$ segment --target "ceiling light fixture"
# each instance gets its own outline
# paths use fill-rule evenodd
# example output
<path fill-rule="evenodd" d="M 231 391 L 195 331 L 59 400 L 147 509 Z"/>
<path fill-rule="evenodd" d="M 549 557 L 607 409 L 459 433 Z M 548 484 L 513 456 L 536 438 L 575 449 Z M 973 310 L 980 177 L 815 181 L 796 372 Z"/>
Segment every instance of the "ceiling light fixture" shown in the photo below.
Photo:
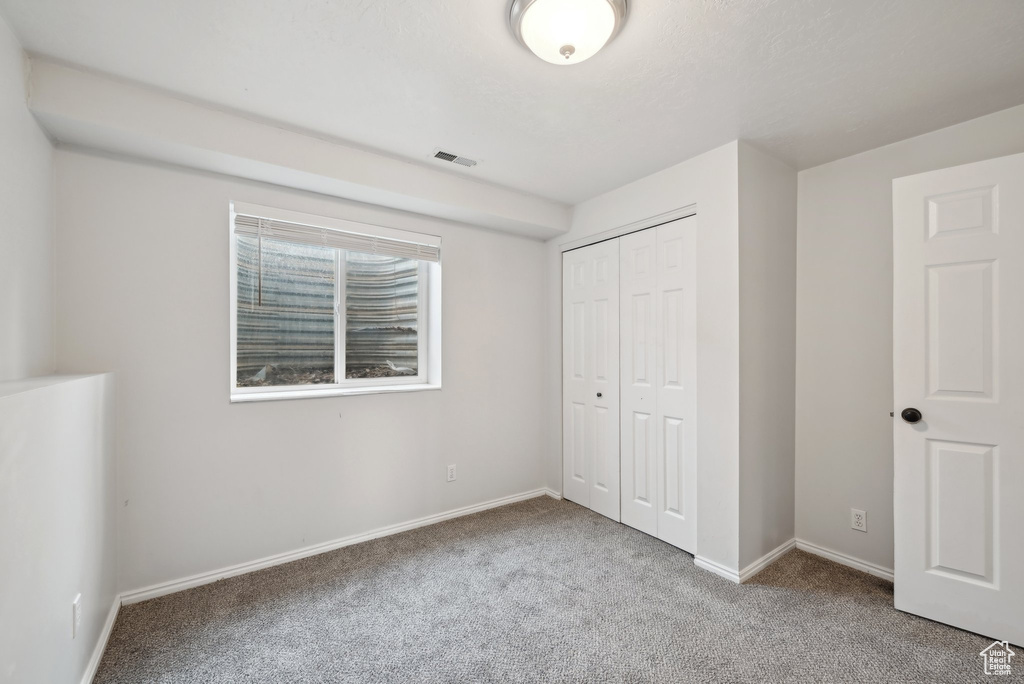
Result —
<path fill-rule="evenodd" d="M 619 32 L 625 20 L 628 0 L 512 0 L 509 19 L 512 32 L 521 43 L 543 60 L 556 65 L 569 65 L 581 62 L 593 56 Z"/>

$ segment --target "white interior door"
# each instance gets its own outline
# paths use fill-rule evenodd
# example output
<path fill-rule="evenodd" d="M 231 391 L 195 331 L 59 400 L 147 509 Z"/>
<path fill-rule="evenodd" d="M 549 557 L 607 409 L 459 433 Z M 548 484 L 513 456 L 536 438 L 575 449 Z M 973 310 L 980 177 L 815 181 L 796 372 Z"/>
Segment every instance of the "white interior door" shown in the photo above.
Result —
<path fill-rule="evenodd" d="M 615 520 L 620 520 L 619 480 L 619 243 L 616 239 L 563 253 L 563 496 Z"/>
<path fill-rule="evenodd" d="M 894 180 L 894 389 L 895 607 L 1013 644 L 1024 644 L 1024 385 L 1024 154 Z M 910 414 L 900 416 L 907 409 L 916 409 L 922 417 Z"/>
<path fill-rule="evenodd" d="M 656 391 L 656 326 L 655 322 L 656 292 L 656 229 L 649 229 L 622 236 L 620 240 L 620 326 L 621 348 L 620 380 L 621 398 L 620 421 L 621 487 L 621 521 L 650 535 L 657 536 L 657 493 L 658 487 Z"/>
<path fill-rule="evenodd" d="M 656 405 L 658 484 L 658 537 L 693 554 L 696 549 L 696 220 L 691 218 L 667 223 L 656 228 Z"/>

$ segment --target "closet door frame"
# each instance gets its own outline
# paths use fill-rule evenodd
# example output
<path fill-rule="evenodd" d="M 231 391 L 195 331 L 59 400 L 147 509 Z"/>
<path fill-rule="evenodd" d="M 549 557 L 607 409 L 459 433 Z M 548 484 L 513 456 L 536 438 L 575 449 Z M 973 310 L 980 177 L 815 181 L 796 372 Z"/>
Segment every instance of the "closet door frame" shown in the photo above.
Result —
<path fill-rule="evenodd" d="M 569 252 L 683 219 L 697 216 L 697 206 L 692 204 L 601 232 L 584 238 L 568 241 L 559 246 L 563 263 L 563 288 L 568 276 L 565 272 L 565 255 Z M 579 502 L 580 495 L 573 496 L 567 460 L 571 454 L 567 451 L 569 423 L 567 409 L 568 404 L 565 370 L 569 362 L 566 346 L 567 340 L 565 301 L 563 289 L 563 301 L 562 322 L 563 327 L 562 346 L 562 436 L 563 480 L 562 493 L 565 498 Z M 671 534 L 667 541 L 692 553 L 696 553 L 696 481 L 691 481 L 687 520 L 687 535 Z M 691 424 L 687 441 L 692 447 L 692 463 L 687 469 L 695 478 L 697 458 L 695 412 L 696 402 L 695 373 L 690 391 L 692 399 L 691 410 Z M 658 483 L 659 496 L 665 497 L 663 476 Z M 691 282 L 695 285 L 696 277 L 694 269 Z M 664 459 L 660 459 L 659 468 L 664 468 Z M 696 231 L 696 221 L 689 230 Z M 659 434 L 656 439 L 663 440 L 665 435 Z M 659 508 L 659 518 L 666 513 Z M 682 539 L 684 545 L 672 539 Z M 690 322 L 695 327 L 695 317 Z M 583 505 L 591 505 L 587 500 Z M 675 525 L 669 524 L 669 529 Z"/>

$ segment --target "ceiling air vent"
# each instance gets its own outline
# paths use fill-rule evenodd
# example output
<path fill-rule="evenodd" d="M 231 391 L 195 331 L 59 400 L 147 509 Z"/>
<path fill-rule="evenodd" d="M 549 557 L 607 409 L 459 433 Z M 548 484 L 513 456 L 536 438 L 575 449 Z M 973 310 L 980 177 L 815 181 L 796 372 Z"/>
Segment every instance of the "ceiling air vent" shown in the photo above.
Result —
<path fill-rule="evenodd" d="M 433 156 L 434 158 L 460 165 L 466 167 L 473 167 L 477 165 L 477 161 L 438 149 L 435 149 Z"/>

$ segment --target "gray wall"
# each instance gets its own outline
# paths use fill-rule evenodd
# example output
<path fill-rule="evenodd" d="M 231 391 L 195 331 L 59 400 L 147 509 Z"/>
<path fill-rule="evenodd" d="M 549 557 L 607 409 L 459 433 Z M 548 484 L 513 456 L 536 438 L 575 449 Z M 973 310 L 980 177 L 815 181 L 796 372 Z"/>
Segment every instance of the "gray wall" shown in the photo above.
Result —
<path fill-rule="evenodd" d="M 891 181 L 895 178 L 1024 151 L 1024 110 L 1021 106 L 800 172 L 798 184 L 797 408 L 796 412 L 797 486 L 797 537 L 884 568 L 893 568 L 893 506 L 892 383 L 892 204 Z M 850 530 L 849 509 L 853 507 L 867 511 L 868 533 Z"/>
<path fill-rule="evenodd" d="M 0 223 L 0 381 L 28 377 L 52 372 L 54 368 L 54 223 L 53 200 L 54 153 L 51 144 L 33 119 L 25 104 L 25 62 L 20 45 L 0 17 L 0 207 L 3 211 L 3 219 Z"/>
<path fill-rule="evenodd" d="M 739 570 L 794 538 L 794 468 L 795 346 L 796 308 L 796 231 L 797 171 L 742 141 L 739 146 L 739 189 L 740 371 Z"/>
<path fill-rule="evenodd" d="M 118 439 L 120 519 L 121 591 L 130 591 L 541 488 L 539 458 L 543 445 L 545 275 L 543 243 L 432 219 L 226 177 L 60 150 L 58 154 L 58 364 L 63 371 L 114 370 L 118 381 Z M 230 404 L 229 204 L 232 200 L 442 236 L 443 242 L 443 390 Z M 458 465 L 458 480 L 446 482 L 446 464 Z"/>
<path fill-rule="evenodd" d="M 79 682 L 98 662 L 93 659 L 100 639 L 113 614 L 117 592 L 116 467 L 114 448 L 114 379 L 110 374 L 84 377 L 48 377 L 0 384 L 0 681 L 7 683 Z M 72 638 L 72 604 L 81 594 L 81 624 Z"/>

